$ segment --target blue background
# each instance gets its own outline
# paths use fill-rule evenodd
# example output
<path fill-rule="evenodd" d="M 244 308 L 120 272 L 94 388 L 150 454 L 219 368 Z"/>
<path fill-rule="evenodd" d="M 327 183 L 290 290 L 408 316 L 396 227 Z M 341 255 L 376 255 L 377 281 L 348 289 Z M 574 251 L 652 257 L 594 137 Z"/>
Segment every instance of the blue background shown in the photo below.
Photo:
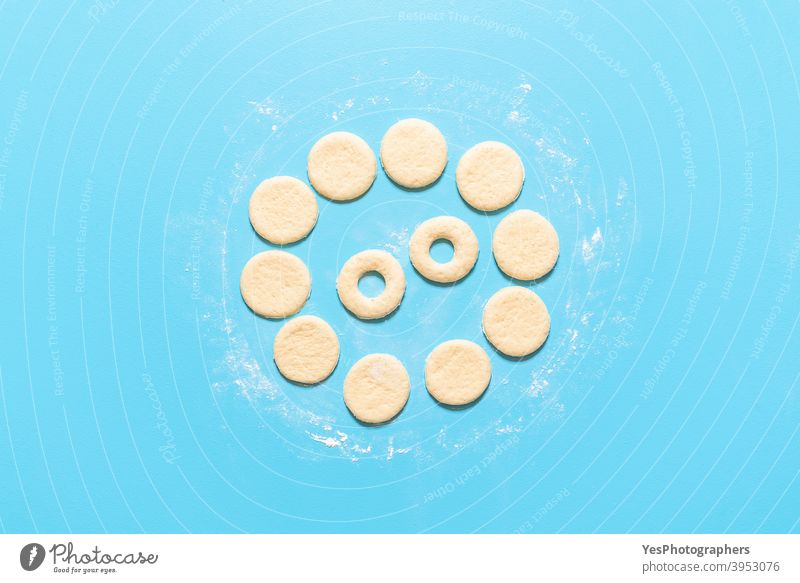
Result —
<path fill-rule="evenodd" d="M 4 2 L 0 7 L 0 314 L 0 528 L 8 532 L 797 532 L 800 509 L 798 414 L 800 202 L 800 89 L 794 65 L 800 60 L 796 3 L 398 2 L 299 3 L 245 2 L 97 2 L 62 3 Z M 320 219 L 310 238 L 289 248 L 309 264 L 315 285 L 303 313 L 323 315 L 337 330 L 343 343 L 340 365 L 323 385 L 309 390 L 285 383 L 271 362 L 272 340 L 281 323 L 255 317 L 240 300 L 237 277 L 250 255 L 269 248 L 248 225 L 247 198 L 259 180 L 280 173 L 305 178 L 305 156 L 316 139 L 333 130 L 355 131 L 375 149 L 390 124 L 408 115 L 432 120 L 448 139 L 450 160 L 442 181 L 413 194 L 394 187 L 381 171 L 368 195 L 348 205 L 320 201 Z M 561 257 L 553 274 L 532 286 L 550 308 L 553 330 L 543 350 L 522 363 L 493 355 L 493 384 L 477 405 L 457 412 L 437 405 L 425 391 L 421 370 L 426 354 L 442 340 L 463 336 L 491 350 L 480 332 L 481 305 L 507 282 L 490 257 L 491 232 L 504 213 L 484 215 L 467 208 L 454 189 L 455 165 L 466 148 L 488 138 L 505 141 L 521 153 L 528 176 L 514 209 L 533 208 L 549 217 L 561 238 Z M 375 247 L 393 251 L 405 267 L 409 286 L 398 314 L 382 323 L 357 322 L 339 305 L 333 284 L 339 267 L 354 252 Z M 398 420 L 377 429 L 358 425 L 342 404 L 341 385 L 349 366 L 369 352 L 392 352 L 404 361 L 413 380 L 410 401 Z M 451 213 L 471 223 L 482 250 L 474 273 L 454 287 L 430 286 L 409 267 L 407 239 L 418 221 Z"/>

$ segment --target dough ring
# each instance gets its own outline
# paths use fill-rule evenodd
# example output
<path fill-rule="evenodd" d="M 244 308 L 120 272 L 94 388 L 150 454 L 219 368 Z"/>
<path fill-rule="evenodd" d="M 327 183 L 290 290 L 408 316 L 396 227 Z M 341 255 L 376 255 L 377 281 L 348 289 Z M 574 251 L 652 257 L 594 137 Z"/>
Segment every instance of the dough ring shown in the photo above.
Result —
<path fill-rule="evenodd" d="M 313 228 L 317 220 L 318 208 L 315 195 L 304 182 L 289 176 L 276 176 L 260 183 L 251 196 L 249 203 L 249 217 L 255 231 L 263 238 L 275 244 L 290 244 L 305 238 Z"/>
<path fill-rule="evenodd" d="M 381 161 L 385 171 L 392 181 L 405 188 L 416 189 L 425 187 L 435 182 L 441 175 L 447 163 L 447 144 L 441 132 L 431 123 L 420 119 L 410 118 L 399 121 L 391 126 L 384 136 L 380 148 Z"/>
<path fill-rule="evenodd" d="M 272 250 L 259 253 L 250 259 L 243 269 L 240 280 L 240 291 L 245 302 L 255 313 L 268 318 L 284 318 L 294 314 L 302 308 L 309 296 L 311 288 L 311 276 L 303 261 L 294 255 L 283 251 Z"/>
<path fill-rule="evenodd" d="M 493 211 L 506 207 L 517 199 L 521 191 L 524 179 L 524 168 L 521 160 L 515 151 L 505 144 L 494 141 L 486 141 L 478 144 L 469 149 L 460 159 L 456 172 L 456 183 L 461 196 L 473 208 L 483 211 Z"/>
<path fill-rule="evenodd" d="M 355 199 L 367 192 L 376 177 L 377 162 L 374 154 L 367 143 L 361 138 L 349 132 L 335 132 L 324 136 L 314 144 L 308 155 L 308 174 L 310 182 L 321 195 L 333 201 L 347 201 Z"/>
<path fill-rule="evenodd" d="M 492 296 L 484 308 L 482 323 L 485 336 L 494 347 L 503 354 L 513 357 L 523 357 L 533 353 L 543 345 L 549 333 L 550 327 L 550 316 L 544 303 L 535 292 L 521 286 L 509 286 L 501 289 Z"/>
<path fill-rule="evenodd" d="M 405 291 L 405 278 L 403 270 L 399 262 L 388 252 L 381 250 L 367 250 L 356 254 L 346 261 L 337 278 L 337 291 L 341 302 L 349 311 L 359 318 L 364 319 L 376 319 L 384 317 L 392 312 L 399 306 Z M 370 298 L 364 295 L 358 288 L 359 280 L 366 274 L 373 271 L 378 273 L 383 277 L 385 286 L 383 291 L 378 296 Z"/>
<path fill-rule="evenodd" d="M 277 367 L 283 376 L 292 381 L 305 384 L 315 384 L 324 380 L 333 372 L 339 359 L 340 349 L 337 335 L 328 323 L 316 316 L 299 316 L 285 323 L 275 337 L 273 348 L 273 356 Z"/>
<path fill-rule="evenodd" d="M 487 388 L 491 377 L 491 362 L 484 349 L 473 342 L 466 340 L 450 340 L 439 345 L 429 355 L 425 364 L 425 383 L 430 394 L 440 403 L 453 406 L 462 406 L 477 400 Z"/>
<path fill-rule="evenodd" d="M 411 237 L 409 248 L 411 262 L 416 270 L 427 279 L 440 283 L 450 283 L 458 281 L 467 275 L 475 265 L 479 251 L 478 239 L 467 223 L 455 217 L 449 216 L 440 216 L 428 220 L 419 225 Z M 446 263 L 439 263 L 430 256 L 430 248 L 433 243 L 440 239 L 448 240 L 453 246 L 454 254 L 451 260 Z"/>
<path fill-rule="evenodd" d="M 557 233 L 548 220 L 538 213 L 531 210 L 520 210 L 505 216 L 495 229 L 493 237 L 493 253 L 498 266 L 504 273 L 513 278 L 530 281 L 541 278 L 553 269 L 559 254 L 559 242 Z"/>
<path fill-rule="evenodd" d="M 344 398 L 346 405 L 355 418 L 365 423 L 374 424 L 387 422 L 396 416 L 404 407 L 410 394 L 410 379 L 405 367 L 396 357 L 388 354 L 370 354 L 357 361 L 347 374 L 344 383 Z"/>

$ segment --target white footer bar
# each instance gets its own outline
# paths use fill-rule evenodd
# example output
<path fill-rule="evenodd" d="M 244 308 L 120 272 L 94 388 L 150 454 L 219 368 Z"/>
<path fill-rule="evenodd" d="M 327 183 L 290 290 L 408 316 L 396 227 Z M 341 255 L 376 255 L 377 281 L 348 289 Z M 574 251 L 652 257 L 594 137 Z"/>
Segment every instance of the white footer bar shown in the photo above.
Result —
<path fill-rule="evenodd" d="M 0 540 L 0 581 L 96 580 L 113 581 L 175 581 L 197 576 L 204 581 L 231 577 L 243 580 L 346 582 L 373 581 L 467 581 L 612 581 L 616 583 L 631 581 L 669 582 L 673 581 L 764 582 L 800 581 L 800 535 L 1 535 Z"/>

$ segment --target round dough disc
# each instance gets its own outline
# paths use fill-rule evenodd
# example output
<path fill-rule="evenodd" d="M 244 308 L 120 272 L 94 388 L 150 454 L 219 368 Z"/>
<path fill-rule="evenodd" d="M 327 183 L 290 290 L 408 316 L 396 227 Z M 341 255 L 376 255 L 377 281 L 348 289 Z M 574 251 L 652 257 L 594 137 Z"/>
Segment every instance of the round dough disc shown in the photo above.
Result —
<path fill-rule="evenodd" d="M 447 163 L 447 145 L 445 139 L 436 126 L 422 119 L 410 118 L 402 120 L 391 126 L 384 136 L 381 145 L 380 154 L 383 167 L 389 177 L 400 186 L 412 189 L 423 188 L 435 182 L 441 175 Z"/>
<path fill-rule="evenodd" d="M 327 378 L 334 370 L 338 361 L 340 350 L 339 342 L 336 334 L 328 323 L 316 316 L 300 316 L 285 323 L 275 337 L 273 351 L 275 363 L 282 375 L 291 381 L 306 384 L 316 384 Z"/>
<path fill-rule="evenodd" d="M 447 405 L 458 406 L 465 405 L 474 401 L 482 395 L 488 386 L 491 376 L 491 365 L 489 357 L 483 348 L 473 342 L 466 340 L 450 340 L 439 345 L 428 356 L 425 366 L 425 380 L 428 391 L 439 402 Z"/>
<path fill-rule="evenodd" d="M 283 251 L 273 250 L 259 253 L 250 259 L 243 269 L 240 280 L 240 288 L 242 296 L 247 305 L 256 313 L 267 318 L 283 318 L 294 314 L 300 310 L 309 296 L 311 288 L 311 276 L 303 261 L 291 254 Z"/>
<path fill-rule="evenodd" d="M 260 183 L 251 196 L 249 204 L 249 214 L 251 223 L 258 234 L 265 239 L 275 244 L 289 244 L 300 240 L 307 236 L 315 225 L 318 214 L 318 206 L 314 194 L 306 184 L 295 178 L 287 176 L 276 176 Z"/>
<path fill-rule="evenodd" d="M 508 276 L 521 280 L 535 280 L 550 272 L 556 263 L 559 253 L 559 242 L 557 233 L 548 220 L 538 213 L 531 210 L 519 210 L 508 215 L 497 225 L 493 237 L 493 252 L 498 266 Z"/>
<path fill-rule="evenodd" d="M 337 291 L 341 302 L 351 313 L 362 319 L 378 319 L 386 316 L 395 310 L 401 303 L 405 290 L 405 277 L 401 264 L 389 253 L 382 250 L 365 250 L 353 256 L 345 263 L 340 272 L 336 283 Z M 378 273 L 383 277 L 385 287 L 377 297 L 367 297 L 358 288 L 359 280 L 366 274 L 373 271 Z"/>
<path fill-rule="evenodd" d="M 365 194 L 375 180 L 377 164 L 375 156 L 367 143 L 361 138 L 349 132 L 334 132 L 323 137 L 315 143 L 308 156 L 308 176 L 313 187 L 323 196 L 334 201 L 347 201 L 355 199 Z"/>
<path fill-rule="evenodd" d="M 370 354 L 359 360 L 349 371 L 344 382 L 344 400 L 352 415 L 364 423 L 374 424 L 387 422 L 396 416 L 404 407 L 410 394 L 410 379 L 405 367 L 396 357 L 388 354 Z"/>
<path fill-rule="evenodd" d="M 409 247 L 410 260 L 415 269 L 427 279 L 440 283 L 451 283 L 459 280 L 466 276 L 472 269 L 477 261 L 479 250 L 478 240 L 474 233 L 467 223 L 455 217 L 449 216 L 440 216 L 428 220 L 419 225 L 411 237 Z M 453 257 L 447 263 L 440 263 L 434 260 L 430 254 L 431 245 L 436 241 L 442 239 L 448 240 L 452 244 L 454 252 Z"/>
<path fill-rule="evenodd" d="M 531 354 L 540 348 L 547 338 L 550 328 L 550 316 L 544 303 L 535 292 L 521 286 L 509 286 L 501 289 L 492 296 L 484 308 L 482 323 L 485 336 L 498 351 L 512 357 L 522 357 Z"/>
<path fill-rule="evenodd" d="M 460 195 L 470 206 L 483 211 L 494 211 L 508 206 L 519 196 L 524 180 L 524 168 L 521 160 L 515 151 L 505 144 L 494 141 L 486 141 L 478 144 L 469 149 L 460 159 L 456 173 L 456 182 Z"/>

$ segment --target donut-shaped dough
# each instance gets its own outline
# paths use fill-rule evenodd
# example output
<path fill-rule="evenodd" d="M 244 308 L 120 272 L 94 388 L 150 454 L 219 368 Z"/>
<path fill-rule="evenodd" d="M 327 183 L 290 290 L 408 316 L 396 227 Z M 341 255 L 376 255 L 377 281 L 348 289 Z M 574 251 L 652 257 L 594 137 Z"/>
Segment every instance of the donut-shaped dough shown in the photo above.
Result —
<path fill-rule="evenodd" d="M 349 311 L 359 318 L 368 320 L 381 318 L 391 313 L 399 306 L 405 291 L 405 276 L 401 265 L 391 254 L 382 250 L 367 250 L 356 254 L 346 261 L 337 278 L 337 291 L 341 302 Z M 358 288 L 358 282 L 366 274 L 373 271 L 379 273 L 384 280 L 385 288 L 378 296 L 370 298 L 364 295 Z"/>
<path fill-rule="evenodd" d="M 493 253 L 498 266 L 508 276 L 521 280 L 534 280 L 540 278 L 550 272 L 556 263 L 559 253 L 559 242 L 557 233 L 549 221 L 537 212 L 525 209 L 510 213 L 496 227 L 493 237 Z"/>
<path fill-rule="evenodd" d="M 524 180 L 524 168 L 521 160 L 515 151 L 505 144 L 494 141 L 486 141 L 478 144 L 469 149 L 460 159 L 456 172 L 456 183 L 461 196 L 473 208 L 484 211 L 494 211 L 508 206 L 519 196 Z"/>
<path fill-rule="evenodd" d="M 410 378 L 403 364 L 394 356 L 387 354 L 370 354 L 357 361 L 347 374 L 344 383 L 344 400 L 352 415 L 364 423 L 375 424 L 387 422 L 396 416 L 404 407 L 410 394 Z"/>
<path fill-rule="evenodd" d="M 292 381 L 305 384 L 316 384 L 327 378 L 334 370 L 338 361 L 340 350 L 339 342 L 336 334 L 329 324 L 317 316 L 297 316 L 284 324 L 275 337 L 273 348 L 273 356 L 277 367 L 283 376 Z"/>
<path fill-rule="evenodd" d="M 459 280 L 466 276 L 472 269 L 476 262 L 479 251 L 478 239 L 467 223 L 453 216 L 440 216 L 428 220 L 419 225 L 410 239 L 409 251 L 412 264 L 421 275 L 430 280 L 440 283 L 451 283 Z M 430 249 L 432 244 L 439 239 L 445 239 L 453 245 L 454 256 L 446 263 L 439 263 L 430 256 Z"/>
<path fill-rule="evenodd" d="M 425 364 L 425 380 L 428 391 L 438 401 L 446 405 L 461 406 L 473 402 L 481 396 L 488 386 L 491 376 L 491 365 L 489 357 L 483 348 L 473 342 L 466 340 L 450 340 L 439 345 L 429 355 Z"/>
<path fill-rule="evenodd" d="M 420 119 L 410 118 L 399 121 L 391 126 L 384 136 L 381 143 L 380 154 L 383 167 L 388 176 L 400 186 L 412 189 L 423 188 L 435 182 L 441 175 L 447 163 L 447 144 L 441 132 L 431 123 Z"/>
<path fill-rule="evenodd" d="M 289 244 L 300 240 L 307 236 L 315 225 L 318 214 L 318 206 L 314 194 L 304 182 L 290 176 L 276 176 L 260 183 L 251 196 L 249 204 L 249 214 L 251 223 L 257 233 L 265 239 L 275 244 Z"/>
<path fill-rule="evenodd" d="M 303 261 L 294 255 L 283 251 L 272 250 L 259 253 L 250 259 L 243 269 L 240 280 L 240 291 L 245 302 L 255 313 L 268 318 L 283 318 L 294 314 L 302 308 L 309 296 L 311 288 L 311 276 Z"/>
<path fill-rule="evenodd" d="M 550 327 L 550 316 L 544 303 L 535 292 L 521 286 L 510 286 L 501 289 L 492 296 L 484 308 L 482 323 L 485 336 L 498 351 L 512 357 L 522 357 L 531 354 L 540 348 L 548 336 Z"/>
<path fill-rule="evenodd" d="M 335 132 L 324 136 L 314 144 L 308 156 L 308 176 L 313 187 L 323 196 L 334 201 L 347 201 L 355 199 L 367 192 L 376 177 L 377 162 L 374 154 L 367 143 L 360 137 L 348 132 Z"/>

